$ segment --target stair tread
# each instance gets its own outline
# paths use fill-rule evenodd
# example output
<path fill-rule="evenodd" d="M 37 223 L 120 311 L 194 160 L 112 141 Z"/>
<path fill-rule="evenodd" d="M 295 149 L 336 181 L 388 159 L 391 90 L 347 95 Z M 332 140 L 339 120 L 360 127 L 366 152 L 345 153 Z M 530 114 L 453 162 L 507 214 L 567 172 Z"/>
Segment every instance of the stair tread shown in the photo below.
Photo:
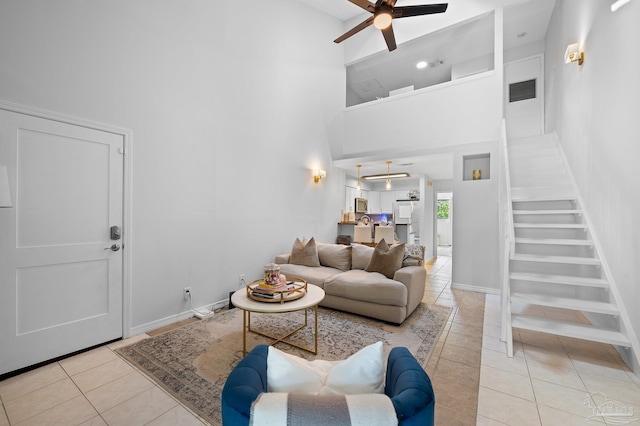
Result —
<path fill-rule="evenodd" d="M 616 306 L 609 303 L 592 301 L 586 300 L 545 295 L 519 292 L 510 293 L 512 302 L 518 302 L 529 303 L 544 306 L 554 307 L 606 314 L 615 315 L 619 314 L 619 310 Z"/>
<path fill-rule="evenodd" d="M 524 194 L 515 192 L 512 188 L 512 198 L 511 196 L 513 202 L 529 202 L 552 201 L 575 201 L 576 199 L 575 195 L 571 194 L 563 194 L 555 196 L 551 196 L 547 194 Z"/>
<path fill-rule="evenodd" d="M 513 255 L 512 260 L 521 261 L 548 262 L 546 263 L 566 263 L 588 265 L 600 265 L 600 260 L 595 258 L 580 257 L 564 256 L 549 256 L 543 255 L 521 254 L 517 253 Z"/>
<path fill-rule="evenodd" d="M 573 276 L 561 275 L 542 274 L 519 272 L 512 272 L 510 275 L 510 279 L 542 282 L 575 285 L 582 285 L 594 287 L 600 287 L 605 288 L 609 287 L 608 282 L 601 278 L 589 278 Z"/>
<path fill-rule="evenodd" d="M 550 223 L 514 223 L 514 228 L 551 228 L 564 229 L 562 228 L 571 229 L 582 229 L 587 228 L 587 224 L 572 224 Z"/>
<path fill-rule="evenodd" d="M 553 215 L 574 214 L 580 214 L 583 212 L 579 209 L 573 210 L 547 210 L 542 209 L 538 210 L 513 210 L 513 215 Z"/>
<path fill-rule="evenodd" d="M 593 240 L 570 239 L 558 239 L 536 238 L 515 238 L 515 242 L 518 244 L 538 244 L 561 245 L 589 246 L 594 244 Z"/>
<path fill-rule="evenodd" d="M 563 336 L 587 340 L 628 347 L 631 345 L 629 338 L 619 331 L 599 328 L 591 325 L 574 323 L 552 319 L 512 314 L 512 326 L 517 328 Z"/>

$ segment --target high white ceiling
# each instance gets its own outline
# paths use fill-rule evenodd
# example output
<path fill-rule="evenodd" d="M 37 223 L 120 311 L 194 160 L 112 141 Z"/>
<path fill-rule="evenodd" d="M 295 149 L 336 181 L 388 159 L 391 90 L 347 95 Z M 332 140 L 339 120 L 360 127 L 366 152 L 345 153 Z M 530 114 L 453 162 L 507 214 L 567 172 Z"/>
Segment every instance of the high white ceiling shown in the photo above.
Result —
<path fill-rule="evenodd" d="M 353 74 L 348 76 L 348 84 L 354 84 L 372 76 L 384 86 L 392 89 L 407 86 L 401 82 L 409 79 L 408 74 L 415 73 L 415 62 L 424 59 L 429 61 L 440 60 L 444 63 L 428 68 L 429 76 L 433 83 L 424 82 L 421 87 L 431 84 L 436 84 L 450 74 L 451 63 L 459 62 L 459 57 L 446 57 L 434 42 L 439 36 L 434 34 L 399 45 L 392 60 L 388 60 L 390 52 L 381 52 L 356 64 L 356 69 L 365 70 L 362 75 Z M 555 4 L 555 0 L 470 0 L 487 4 L 504 5 L 504 46 L 505 50 L 514 48 L 544 39 L 550 18 Z M 407 171 L 413 175 L 426 174 L 433 180 L 451 179 L 453 174 L 453 154 L 438 154 L 428 156 L 397 158 L 391 158 L 393 171 Z M 324 12 L 345 22 L 345 31 L 369 16 L 367 12 L 346 0 L 298 0 Z M 480 52 L 486 50 L 486 37 L 480 36 L 483 32 L 484 22 L 467 28 L 464 45 L 466 52 Z M 386 173 L 386 164 L 382 161 L 362 162 L 362 175 Z M 446 0 L 398 0 L 399 6 L 446 2 Z M 356 168 L 352 166 L 344 166 L 348 175 L 355 176 Z M 377 31 L 373 26 L 362 31 Z M 342 43 L 350 43 L 348 38 Z M 524 37 L 517 36 L 524 33 Z"/>

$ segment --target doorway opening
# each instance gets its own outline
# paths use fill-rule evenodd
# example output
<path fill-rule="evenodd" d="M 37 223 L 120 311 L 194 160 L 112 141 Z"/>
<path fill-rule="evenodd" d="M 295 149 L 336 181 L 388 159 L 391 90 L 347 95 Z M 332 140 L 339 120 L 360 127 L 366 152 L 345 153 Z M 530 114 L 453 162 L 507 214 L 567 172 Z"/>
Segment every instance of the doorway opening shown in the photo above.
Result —
<path fill-rule="evenodd" d="M 437 226 L 437 234 L 436 238 L 437 244 L 437 256 L 452 257 L 453 252 L 452 237 L 453 207 L 453 192 L 438 192 L 437 195 L 436 216 Z"/>

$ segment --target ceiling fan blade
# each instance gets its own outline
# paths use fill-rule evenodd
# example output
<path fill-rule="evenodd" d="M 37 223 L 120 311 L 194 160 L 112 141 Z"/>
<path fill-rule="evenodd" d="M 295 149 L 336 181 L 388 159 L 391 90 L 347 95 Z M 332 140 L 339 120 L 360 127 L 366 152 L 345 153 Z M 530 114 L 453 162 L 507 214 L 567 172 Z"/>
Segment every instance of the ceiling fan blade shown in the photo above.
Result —
<path fill-rule="evenodd" d="M 372 16 L 367 19 L 341 36 L 334 40 L 335 43 L 339 43 L 364 29 L 369 26 L 373 23 L 374 17 Z"/>
<path fill-rule="evenodd" d="M 372 3 L 367 0 L 348 0 L 352 3 L 362 8 L 363 9 L 368 11 L 372 13 L 375 11 L 375 4 Z"/>
<path fill-rule="evenodd" d="M 383 35 L 389 51 L 394 51 L 397 47 L 394 34 L 392 25 L 390 25 L 386 28 L 381 30 Z"/>
<path fill-rule="evenodd" d="M 417 16 L 430 14 L 443 13 L 447 10 L 448 4 L 444 3 L 442 4 L 418 5 L 414 6 L 410 6 L 398 7 L 394 8 L 392 14 L 393 18 L 399 18 Z"/>

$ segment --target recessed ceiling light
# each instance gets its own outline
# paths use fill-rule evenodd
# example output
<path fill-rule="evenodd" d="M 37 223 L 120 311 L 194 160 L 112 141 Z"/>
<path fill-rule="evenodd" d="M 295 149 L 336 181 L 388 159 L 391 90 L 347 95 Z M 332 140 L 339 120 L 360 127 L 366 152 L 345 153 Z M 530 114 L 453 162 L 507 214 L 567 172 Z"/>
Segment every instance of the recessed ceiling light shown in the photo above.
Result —
<path fill-rule="evenodd" d="M 428 62 L 424 61 L 421 61 L 416 64 L 416 68 L 421 69 L 423 69 L 427 67 L 428 66 Z"/>
<path fill-rule="evenodd" d="M 525 32 L 521 32 L 517 34 L 518 39 L 519 38 L 522 38 L 526 36 L 528 34 Z"/>

